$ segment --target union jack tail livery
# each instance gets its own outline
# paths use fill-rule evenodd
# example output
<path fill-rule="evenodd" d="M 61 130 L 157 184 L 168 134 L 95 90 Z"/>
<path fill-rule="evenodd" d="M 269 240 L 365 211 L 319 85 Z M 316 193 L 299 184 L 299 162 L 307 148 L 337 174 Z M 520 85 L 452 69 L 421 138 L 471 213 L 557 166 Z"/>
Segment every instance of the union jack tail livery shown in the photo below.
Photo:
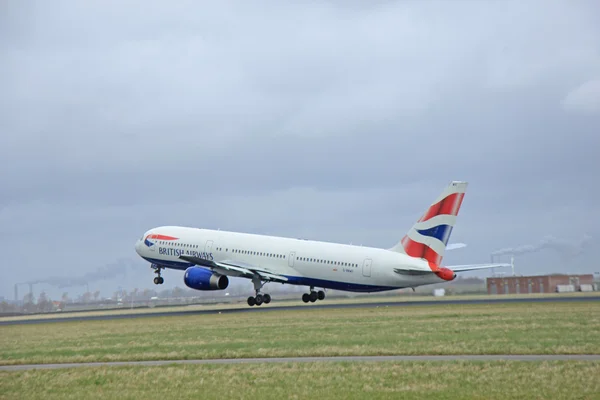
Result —
<path fill-rule="evenodd" d="M 467 182 L 457 181 L 453 181 L 449 185 L 402 239 L 397 245 L 389 250 L 407 254 L 412 257 L 421 258 L 426 260 L 431 264 L 440 265 L 445 252 L 450 235 L 453 228 L 467 188 Z"/>

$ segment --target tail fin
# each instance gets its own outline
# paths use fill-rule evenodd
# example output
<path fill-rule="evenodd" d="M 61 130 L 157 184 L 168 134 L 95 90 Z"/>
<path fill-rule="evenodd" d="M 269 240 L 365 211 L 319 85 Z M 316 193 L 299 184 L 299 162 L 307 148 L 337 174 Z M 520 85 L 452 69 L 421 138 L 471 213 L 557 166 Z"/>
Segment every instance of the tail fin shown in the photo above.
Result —
<path fill-rule="evenodd" d="M 437 265 L 441 264 L 452 229 L 456 223 L 456 219 L 464 197 L 468 183 L 460 181 L 452 181 L 442 193 L 408 232 L 397 245 L 388 250 L 406 254 L 412 257 L 422 258 Z"/>

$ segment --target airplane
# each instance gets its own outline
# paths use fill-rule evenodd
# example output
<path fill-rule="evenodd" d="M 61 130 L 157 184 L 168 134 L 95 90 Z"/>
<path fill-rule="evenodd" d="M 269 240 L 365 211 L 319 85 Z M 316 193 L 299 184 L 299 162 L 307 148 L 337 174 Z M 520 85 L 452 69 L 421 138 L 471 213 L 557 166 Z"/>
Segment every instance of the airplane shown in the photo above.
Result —
<path fill-rule="evenodd" d="M 442 262 L 448 241 L 464 197 L 468 183 L 461 181 L 452 181 L 396 245 L 388 249 L 282 237 L 178 226 L 160 226 L 147 231 L 135 242 L 135 249 L 138 255 L 150 263 L 155 275 L 154 284 L 163 284 L 162 269 L 184 270 L 184 282 L 187 287 L 202 291 L 227 289 L 230 277 L 242 277 L 252 281 L 255 295 L 247 298 L 248 306 L 258 306 L 271 303 L 271 295 L 262 291 L 264 285 L 271 282 L 309 287 L 309 291 L 301 296 L 303 303 L 312 303 L 325 298 L 325 292 L 314 288 L 370 293 L 386 291 L 452 281 L 461 272 L 511 266 L 503 263 L 443 266 Z"/>

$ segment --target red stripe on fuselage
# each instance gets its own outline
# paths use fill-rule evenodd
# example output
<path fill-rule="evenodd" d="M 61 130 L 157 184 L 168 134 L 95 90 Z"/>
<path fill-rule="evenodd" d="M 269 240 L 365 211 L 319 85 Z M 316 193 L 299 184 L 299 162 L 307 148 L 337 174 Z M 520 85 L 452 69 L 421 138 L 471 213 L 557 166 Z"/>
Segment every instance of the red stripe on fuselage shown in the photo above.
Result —
<path fill-rule="evenodd" d="M 438 215 L 450 215 L 457 216 L 462 203 L 464 197 L 464 193 L 454 193 L 449 195 L 435 204 L 431 206 L 421 218 L 419 221 L 420 222 L 426 221 Z"/>
<path fill-rule="evenodd" d="M 159 234 L 151 234 L 146 238 L 161 240 L 166 240 L 164 241 L 171 240 L 178 240 L 178 238 L 170 236 Z"/>

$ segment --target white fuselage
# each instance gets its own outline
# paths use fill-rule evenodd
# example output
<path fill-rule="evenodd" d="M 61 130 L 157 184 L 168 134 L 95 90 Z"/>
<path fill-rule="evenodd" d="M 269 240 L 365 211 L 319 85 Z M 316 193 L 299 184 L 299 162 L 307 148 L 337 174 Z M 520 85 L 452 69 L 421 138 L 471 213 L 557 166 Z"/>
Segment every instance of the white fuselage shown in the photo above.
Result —
<path fill-rule="evenodd" d="M 410 268 L 425 271 L 431 271 L 427 261 L 392 251 L 376 248 L 262 235 L 173 226 L 164 226 L 147 231 L 135 246 L 137 253 L 147 261 L 168 268 L 184 270 L 194 265 L 179 258 L 180 255 L 188 255 L 218 262 L 231 261 L 248 264 L 267 269 L 273 273 L 287 277 L 289 284 L 309 286 L 357 292 L 375 292 L 445 282 L 435 274 L 413 275 L 398 274 L 394 269 Z M 144 238 L 154 234 L 174 237 L 178 240 L 169 240 L 153 239 L 151 243 L 146 243 Z"/>

